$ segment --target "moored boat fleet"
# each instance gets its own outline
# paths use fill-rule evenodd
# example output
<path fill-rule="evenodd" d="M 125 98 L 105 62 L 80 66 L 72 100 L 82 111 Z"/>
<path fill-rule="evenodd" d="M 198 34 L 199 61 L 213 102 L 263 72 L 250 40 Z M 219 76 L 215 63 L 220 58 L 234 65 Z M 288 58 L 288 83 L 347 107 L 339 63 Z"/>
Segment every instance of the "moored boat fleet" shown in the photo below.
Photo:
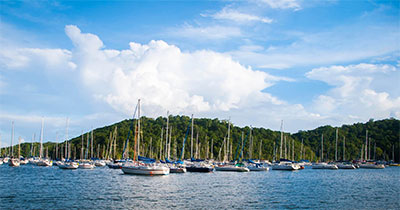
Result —
<path fill-rule="evenodd" d="M 312 163 L 306 160 L 302 160 L 298 162 L 285 158 L 288 157 L 294 159 L 294 141 L 292 144 L 292 153 L 290 153 L 290 146 L 286 147 L 286 138 L 283 145 L 283 133 L 281 125 L 281 139 L 279 156 L 279 160 L 271 162 L 252 158 L 252 152 L 247 153 L 248 159 L 244 159 L 244 149 L 247 141 L 250 141 L 249 151 L 255 151 L 252 147 L 252 127 L 244 139 L 244 132 L 242 132 L 242 143 L 238 145 L 235 154 L 232 150 L 232 141 L 230 141 L 230 122 L 228 121 L 228 130 L 223 142 L 219 147 L 218 157 L 213 158 L 213 144 L 211 139 L 211 158 L 207 154 L 205 159 L 201 159 L 198 150 L 198 133 L 196 139 L 196 152 L 193 151 L 194 134 L 193 129 L 193 117 L 187 128 L 180 155 L 175 154 L 172 162 L 170 159 L 171 133 L 168 129 L 168 117 L 165 133 L 165 148 L 163 144 L 163 130 L 161 133 L 160 154 L 158 160 L 141 156 L 139 150 L 141 148 L 139 143 L 143 137 L 141 133 L 140 99 L 135 109 L 133 120 L 137 114 L 135 126 L 133 121 L 126 140 L 124 143 L 121 160 L 116 158 L 116 127 L 113 136 L 110 132 L 110 137 L 109 146 L 103 148 L 104 154 L 100 160 L 100 154 L 94 155 L 93 148 L 94 139 L 92 130 L 90 139 L 88 133 L 85 147 L 83 133 L 82 136 L 81 151 L 80 158 L 76 159 L 77 154 L 76 149 L 72 152 L 68 137 L 68 118 L 66 124 L 65 151 L 61 149 L 61 155 L 57 154 L 58 148 L 56 148 L 55 160 L 50 159 L 48 155 L 48 148 L 43 147 L 43 119 L 40 138 L 40 148 L 38 153 L 38 157 L 34 157 L 31 146 L 31 158 L 23 158 L 20 153 L 20 145 L 21 139 L 19 139 L 18 150 L 18 155 L 14 157 L 13 146 L 6 157 L 0 158 L 0 165 L 5 164 L 13 167 L 17 167 L 28 164 L 43 167 L 49 167 L 56 166 L 60 169 L 92 169 L 99 168 L 120 169 L 124 174 L 143 175 L 167 175 L 171 173 L 201 172 L 205 173 L 218 172 L 242 172 L 278 170 L 291 171 L 295 171 L 305 169 L 326 169 L 330 170 L 345 169 L 383 169 L 387 166 L 399 166 L 399 164 L 392 163 L 386 163 L 372 160 L 364 153 L 360 161 L 339 161 L 329 162 L 324 160 L 323 135 L 321 137 L 321 142 L 320 161 Z M 190 159 L 184 159 L 185 145 L 190 129 L 191 124 Z M 133 156 L 129 157 L 129 141 L 133 141 Z M 14 136 L 14 123 L 12 123 L 12 130 L 11 145 L 13 144 Z M 274 158 L 277 153 L 277 149 L 274 143 Z M 344 144 L 343 141 L 343 156 L 342 160 L 345 160 Z M 260 141 L 259 157 L 262 157 L 261 152 L 261 143 Z M 282 146 L 285 145 L 285 152 L 282 151 Z M 132 132 L 133 138 L 129 138 Z M 303 141 L 300 147 L 303 148 Z M 337 153 L 334 158 L 337 160 Z M 288 155 L 286 149 L 289 148 Z M 98 154 L 101 149 L 97 149 Z M 303 150 L 299 151 L 303 155 Z"/>

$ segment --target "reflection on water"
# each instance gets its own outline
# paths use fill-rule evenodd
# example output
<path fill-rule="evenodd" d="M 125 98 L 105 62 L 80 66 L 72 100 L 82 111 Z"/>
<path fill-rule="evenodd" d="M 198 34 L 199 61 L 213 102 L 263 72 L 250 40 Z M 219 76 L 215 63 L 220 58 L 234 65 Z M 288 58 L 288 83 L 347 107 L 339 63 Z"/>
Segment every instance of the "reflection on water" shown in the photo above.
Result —
<path fill-rule="evenodd" d="M 400 209 L 400 203 L 399 195 L 400 189 L 400 167 L 392 167 L 381 170 L 360 169 L 356 170 L 317 170 L 307 169 L 295 172 L 285 171 L 276 171 L 243 173 L 227 172 L 174 174 L 153 177 L 124 175 L 121 170 L 116 170 L 105 168 L 97 168 L 93 170 L 61 170 L 56 167 L 47 168 L 27 165 L 16 168 L 12 168 L 3 164 L 0 168 L 0 209 L 123 209 L 142 208 L 149 209 L 172 208 L 197 209 L 201 208 L 208 209 L 269 209 L 273 208 L 306 209 Z"/>

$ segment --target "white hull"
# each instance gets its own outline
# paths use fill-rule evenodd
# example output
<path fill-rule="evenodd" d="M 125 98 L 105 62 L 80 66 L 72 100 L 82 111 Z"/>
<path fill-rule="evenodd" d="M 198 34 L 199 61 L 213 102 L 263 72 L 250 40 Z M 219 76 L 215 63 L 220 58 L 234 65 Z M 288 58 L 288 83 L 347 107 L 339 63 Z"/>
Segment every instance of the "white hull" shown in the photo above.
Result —
<path fill-rule="evenodd" d="M 168 167 L 160 166 L 122 166 L 122 171 L 126 174 L 145 175 L 167 175 L 170 173 L 170 169 Z"/>
<path fill-rule="evenodd" d="M 245 167 L 231 166 L 219 166 L 214 168 L 216 169 L 214 170 L 219 171 L 235 172 L 247 172 L 251 171 L 249 169 Z"/>
<path fill-rule="evenodd" d="M 356 169 L 356 167 L 354 165 L 350 164 L 339 164 L 337 165 L 338 169 Z"/>
<path fill-rule="evenodd" d="M 95 164 L 96 167 L 102 167 L 106 166 L 106 162 L 104 161 L 96 161 Z"/>
<path fill-rule="evenodd" d="M 186 168 L 171 167 L 170 168 L 170 173 L 186 173 L 187 172 Z"/>
<path fill-rule="evenodd" d="M 270 169 L 267 167 L 260 167 L 248 166 L 248 169 L 251 171 L 267 171 Z"/>
<path fill-rule="evenodd" d="M 383 169 L 386 167 L 382 164 L 360 164 L 360 166 L 359 164 L 360 168 L 371 169 Z"/>
<path fill-rule="evenodd" d="M 282 163 L 272 165 L 272 170 L 297 170 L 301 168 L 296 164 L 295 164 L 288 162 L 280 162 Z"/>
<path fill-rule="evenodd" d="M 53 162 L 48 160 L 40 160 L 37 162 L 37 166 L 46 166 L 44 167 L 52 166 Z"/>
<path fill-rule="evenodd" d="M 73 162 L 69 163 L 62 163 L 58 164 L 58 167 L 61 169 L 76 169 L 78 168 L 78 164 Z"/>
<path fill-rule="evenodd" d="M 25 165 L 29 163 L 29 161 L 25 159 L 26 160 L 20 160 L 20 164 L 23 165 Z"/>
<path fill-rule="evenodd" d="M 88 163 L 80 163 L 78 167 L 81 169 L 94 169 L 95 165 Z"/>
<path fill-rule="evenodd" d="M 9 166 L 16 167 L 20 166 L 20 160 L 16 159 L 10 159 L 9 162 Z"/>
<path fill-rule="evenodd" d="M 316 164 L 312 166 L 312 169 L 328 169 L 335 170 L 339 168 L 337 166 L 332 164 L 320 163 L 321 164 Z"/>
<path fill-rule="evenodd" d="M 0 165 L 4 164 L 3 163 L 3 160 L 0 160 Z"/>

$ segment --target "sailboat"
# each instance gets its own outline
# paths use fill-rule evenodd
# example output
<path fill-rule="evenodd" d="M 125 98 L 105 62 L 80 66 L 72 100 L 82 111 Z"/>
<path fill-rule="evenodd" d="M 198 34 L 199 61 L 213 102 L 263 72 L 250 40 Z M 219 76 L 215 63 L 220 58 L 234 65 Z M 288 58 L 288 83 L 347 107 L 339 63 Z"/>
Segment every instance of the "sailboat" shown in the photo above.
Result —
<path fill-rule="evenodd" d="M 138 99 L 138 103 L 135 109 L 135 110 L 133 118 L 134 120 L 136 114 L 136 110 L 138 114 L 137 125 L 135 130 L 135 134 L 134 155 L 134 161 L 132 162 L 126 162 L 121 168 L 124 174 L 143 175 L 168 175 L 170 172 L 170 168 L 161 164 L 152 163 L 148 163 L 142 162 L 138 160 L 138 154 L 136 154 L 137 148 L 137 144 L 140 140 L 140 99 Z"/>
<path fill-rule="evenodd" d="M 68 119 L 67 117 L 66 125 L 66 129 L 65 146 L 65 161 L 60 162 L 57 164 L 60 169 L 77 169 L 79 166 L 80 165 L 76 162 L 69 160 L 69 154 L 68 156 L 69 151 L 68 144 Z"/>
<path fill-rule="evenodd" d="M 202 161 L 203 160 L 198 160 L 194 158 L 193 157 L 193 137 L 194 129 L 193 131 L 194 123 L 194 119 L 192 114 L 191 127 L 191 162 L 189 162 L 186 164 L 186 168 L 187 172 L 212 172 L 215 170 L 214 167 L 209 164 Z"/>
<path fill-rule="evenodd" d="M 8 162 L 10 167 L 11 166 L 14 167 L 19 167 L 20 165 L 19 155 L 18 158 L 13 157 L 13 147 L 14 131 L 14 122 L 12 122 L 12 130 L 11 145 L 11 158 Z"/>
<path fill-rule="evenodd" d="M 95 165 L 89 160 L 88 161 L 89 145 L 89 134 L 88 132 L 87 139 L 87 146 L 85 156 L 85 160 L 81 160 L 78 167 L 81 169 L 94 169 Z M 92 129 L 91 136 L 91 141 L 93 144 L 93 131 Z M 83 148 L 83 145 L 82 146 Z"/>
<path fill-rule="evenodd" d="M 42 119 L 41 130 L 40 146 L 39 159 L 37 163 L 37 166 L 46 166 L 44 167 L 52 166 L 52 164 L 53 164 L 51 160 L 46 157 L 47 158 L 43 158 L 43 131 L 44 119 Z"/>
<path fill-rule="evenodd" d="M 233 164 L 226 163 L 224 160 L 224 163 L 217 166 L 215 168 L 216 171 L 235 172 L 249 172 L 250 170 L 241 163 L 236 163 L 236 162 Z M 228 131 L 227 138 L 229 143 L 230 129 L 230 121 L 228 124 Z M 241 156 L 243 152 L 244 144 L 242 146 L 240 155 L 239 160 L 241 159 Z M 225 142 L 226 138 L 224 138 L 223 146 L 226 147 L 225 144 Z M 225 151 L 224 159 L 226 159 L 227 155 L 226 154 L 226 148 Z M 246 138 L 244 141 L 245 143 L 247 139 L 247 135 Z M 243 143 L 243 135 L 242 136 L 242 143 Z M 237 155 L 237 153 L 235 156 L 235 160 Z M 251 129 L 250 132 L 250 136 L 251 134 Z M 238 147 L 239 149 L 239 146 Z"/>
<path fill-rule="evenodd" d="M 321 162 L 320 163 L 316 163 L 312 165 L 312 169 L 332 169 L 334 170 L 339 168 L 334 164 L 330 164 L 323 162 L 322 163 L 323 159 L 323 133 L 321 136 Z"/>

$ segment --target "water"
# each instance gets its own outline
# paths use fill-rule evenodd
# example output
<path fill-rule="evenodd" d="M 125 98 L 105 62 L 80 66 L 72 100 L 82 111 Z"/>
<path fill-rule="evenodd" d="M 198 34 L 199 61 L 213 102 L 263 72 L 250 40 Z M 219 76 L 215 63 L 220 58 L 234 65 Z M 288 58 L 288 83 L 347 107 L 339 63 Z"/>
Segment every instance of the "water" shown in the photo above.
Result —
<path fill-rule="evenodd" d="M 362 169 L 354 170 L 317 170 L 307 169 L 293 172 L 289 171 L 276 171 L 243 173 L 227 172 L 174 174 L 153 177 L 143 176 L 124 175 L 121 170 L 102 168 L 97 168 L 93 170 L 61 170 L 56 167 L 40 167 L 27 165 L 16 168 L 12 168 L 4 164 L 0 168 L 0 209 L 169 209 L 173 208 L 182 209 L 400 209 L 400 167 L 391 167 L 381 170 Z"/>

